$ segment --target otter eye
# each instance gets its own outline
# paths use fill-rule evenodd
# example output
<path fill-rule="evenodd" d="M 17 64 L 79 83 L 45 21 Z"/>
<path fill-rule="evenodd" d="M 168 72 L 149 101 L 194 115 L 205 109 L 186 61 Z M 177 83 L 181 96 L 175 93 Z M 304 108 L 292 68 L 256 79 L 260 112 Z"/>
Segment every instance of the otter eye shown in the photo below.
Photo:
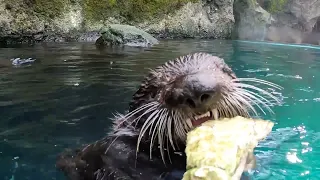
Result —
<path fill-rule="evenodd" d="M 222 71 L 226 73 L 234 79 L 236 78 L 235 74 L 234 73 L 230 67 L 228 67 L 224 66 L 222 69 Z"/>
<path fill-rule="evenodd" d="M 232 70 L 231 69 L 227 67 L 223 67 L 222 70 L 224 72 L 230 74 L 232 73 Z"/>

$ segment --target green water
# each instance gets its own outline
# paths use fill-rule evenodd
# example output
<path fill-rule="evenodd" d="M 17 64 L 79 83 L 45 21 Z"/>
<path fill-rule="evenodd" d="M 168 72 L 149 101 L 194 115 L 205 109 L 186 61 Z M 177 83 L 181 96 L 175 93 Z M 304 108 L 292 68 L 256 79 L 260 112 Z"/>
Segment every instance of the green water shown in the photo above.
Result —
<path fill-rule="evenodd" d="M 272 118 L 276 124 L 273 131 L 267 141 L 264 141 L 256 151 L 259 161 L 259 167 L 253 174 L 254 179 L 309 179 L 311 180 L 320 179 L 320 159 L 318 158 L 320 147 L 319 135 L 320 128 L 318 118 L 318 113 L 320 109 L 319 97 L 320 85 L 316 85 L 319 81 L 320 59 L 320 50 L 304 47 L 288 47 L 284 46 L 243 43 L 243 46 L 238 49 L 237 59 L 246 63 L 246 69 L 255 76 L 280 84 L 284 89 L 282 92 L 284 103 L 282 106 L 274 108 L 275 114 Z"/>
<path fill-rule="evenodd" d="M 283 99 L 283 104 L 273 108 L 275 115 L 262 115 L 263 118 L 273 120 L 276 124 L 268 139 L 260 143 L 255 152 L 258 160 L 257 169 L 250 173 L 253 179 L 269 179 L 274 180 L 289 179 L 320 179 L 320 140 L 320 130 L 319 121 L 317 116 L 320 111 L 320 85 L 315 85 L 319 82 L 320 60 L 320 50 L 316 47 L 302 47 L 231 41 L 208 41 L 185 40 L 181 41 L 163 41 L 158 45 L 150 49 L 145 50 L 136 48 L 96 49 L 94 45 L 86 43 L 82 44 L 77 43 L 45 44 L 32 47 L 4 48 L 0 51 L 0 179 L 31 180 L 39 179 L 43 180 L 64 179 L 61 173 L 56 172 L 54 165 L 56 154 L 66 147 L 72 147 L 93 141 L 105 135 L 111 123 L 108 118 L 117 111 L 122 112 L 128 108 L 127 104 L 136 88 L 148 70 L 170 59 L 193 52 L 208 52 L 221 57 L 230 65 L 239 77 L 256 77 L 276 83 L 284 87 L 283 91 L 274 94 Z M 15 57 L 34 57 L 40 62 L 28 67 L 13 68 L 10 64 L 9 59 Z"/>

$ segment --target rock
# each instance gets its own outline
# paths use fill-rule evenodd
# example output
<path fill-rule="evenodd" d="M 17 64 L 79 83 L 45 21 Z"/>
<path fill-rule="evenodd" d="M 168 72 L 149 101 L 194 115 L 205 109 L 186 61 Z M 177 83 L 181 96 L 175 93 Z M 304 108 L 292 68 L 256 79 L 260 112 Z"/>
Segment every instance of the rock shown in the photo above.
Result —
<path fill-rule="evenodd" d="M 320 45 L 320 32 L 308 32 L 310 33 L 305 33 L 303 34 L 301 43 L 311 44 L 316 45 Z"/>
<path fill-rule="evenodd" d="M 275 13 L 273 13 L 273 17 L 275 18 L 275 23 L 274 21 L 273 26 L 282 27 L 280 26 L 285 26 L 302 31 L 309 32 L 311 32 L 313 28 L 320 16 L 320 1 L 318 0 L 285 0 L 286 2 L 281 10 Z"/>
<path fill-rule="evenodd" d="M 223 39 L 230 38 L 232 30 L 234 24 L 233 7 L 233 0 L 204 0 L 197 3 L 188 3 L 183 7 L 179 10 L 173 14 L 166 17 L 159 21 L 153 22 L 149 22 L 138 25 L 142 28 L 148 32 L 162 38 L 219 38 Z"/>
<path fill-rule="evenodd" d="M 305 42 L 319 43 L 318 35 L 312 35 L 320 30 L 320 9 L 320 0 L 314 0 L 201 0 L 141 1 L 129 0 L 125 1 L 105 0 L 56 0 L 52 1 L 42 0 L 0 0 L 0 46 L 7 46 L 21 43 L 52 42 L 79 41 L 105 43 L 99 33 L 100 29 L 109 25 L 121 24 L 139 28 L 139 32 L 131 28 L 132 32 L 124 31 L 119 33 L 125 33 L 126 37 L 120 37 L 114 29 L 108 29 L 110 44 L 123 44 L 133 46 L 148 46 L 156 42 L 151 35 L 157 38 L 204 38 L 227 39 L 233 38 L 251 40 L 265 40 L 300 43 Z M 137 36 L 141 31 L 145 31 L 142 37 Z M 290 30 L 290 33 L 285 33 L 286 29 Z M 312 37 L 318 37 L 315 42 Z"/>
<path fill-rule="evenodd" d="M 265 36 L 264 40 L 277 42 L 286 43 L 293 43 L 298 44 L 302 43 L 302 39 L 303 33 L 300 31 L 287 26 L 275 27 L 277 26 L 270 26 L 267 30 L 266 36 Z"/>
<path fill-rule="evenodd" d="M 126 24 L 134 26 L 151 34 L 161 38 L 194 38 L 198 37 L 203 38 L 230 38 L 233 25 L 234 25 L 233 10 L 233 0 L 183 0 L 161 1 L 141 3 L 140 1 L 129 0 L 125 2 L 104 0 L 99 1 L 93 0 L 74 0 L 70 1 L 62 0 L 49 1 L 43 0 L 1 0 L 0 5 L 0 44 L 10 44 L 30 42 L 52 41 L 56 42 L 73 41 L 95 41 L 100 37 L 97 33 L 101 28 L 111 24 Z M 138 40 L 138 41 L 131 44 L 127 42 L 127 45 L 132 45 L 143 44 L 146 39 Z"/>
<path fill-rule="evenodd" d="M 256 40 L 264 40 L 264 38 L 266 34 L 267 27 L 271 24 L 272 20 L 273 20 L 271 14 L 269 13 L 265 10 L 254 0 L 235 0 L 234 4 L 235 24 L 233 35 L 235 39 Z"/>
<path fill-rule="evenodd" d="M 158 44 L 158 40 L 156 39 L 152 36 L 144 31 L 133 26 L 127 25 L 116 24 L 112 24 L 102 30 L 101 32 L 101 36 L 96 42 L 97 45 L 125 45 L 129 46 L 148 47 L 157 44 Z"/>
<path fill-rule="evenodd" d="M 320 19 L 320 0 L 272 0 L 265 1 L 265 0 L 260 3 L 264 9 L 270 12 L 273 18 L 273 20 L 269 26 L 266 31 L 266 35 L 264 40 L 286 43 L 303 43 L 314 44 L 318 45 L 320 40 L 319 37 L 319 29 L 317 29 L 317 23 Z"/>

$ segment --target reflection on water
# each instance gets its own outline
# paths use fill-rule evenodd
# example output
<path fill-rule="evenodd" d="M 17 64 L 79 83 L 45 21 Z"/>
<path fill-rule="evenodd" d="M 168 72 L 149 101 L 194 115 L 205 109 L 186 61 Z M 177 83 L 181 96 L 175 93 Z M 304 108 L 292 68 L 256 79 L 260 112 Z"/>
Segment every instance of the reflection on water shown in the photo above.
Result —
<path fill-rule="evenodd" d="M 282 94 L 285 104 L 274 109 L 275 115 L 263 115 L 264 118 L 272 119 L 277 123 L 269 138 L 260 144 L 256 151 L 258 158 L 258 167 L 256 171 L 250 172 L 255 179 L 283 179 L 288 176 L 297 179 L 303 177 L 311 179 L 320 179 L 320 161 L 316 158 L 320 148 L 319 135 L 320 127 L 317 120 L 317 112 L 320 108 L 319 101 L 315 100 L 320 98 L 318 80 L 320 50 L 303 47 L 295 47 L 277 46 L 227 41 L 205 41 L 186 40 L 182 41 L 164 41 L 160 44 L 150 49 L 132 48 L 128 47 L 122 48 L 97 49 L 94 45 L 86 43 L 68 44 L 47 44 L 28 47 L 0 49 L 0 109 L 1 113 L 0 128 L 0 179 L 10 179 L 13 175 L 16 180 L 37 179 L 45 180 L 64 179 L 61 174 L 56 172 L 54 165 L 56 154 L 66 147 L 74 147 L 103 137 L 109 129 L 111 123 L 109 119 L 116 112 L 122 112 L 126 110 L 128 101 L 148 70 L 170 59 L 193 52 L 208 52 L 221 57 L 229 64 L 240 77 L 257 77 L 277 83 L 285 88 Z M 36 63 L 31 66 L 16 68 L 11 66 L 10 59 L 15 57 L 26 58 L 31 57 L 37 59 Z"/>

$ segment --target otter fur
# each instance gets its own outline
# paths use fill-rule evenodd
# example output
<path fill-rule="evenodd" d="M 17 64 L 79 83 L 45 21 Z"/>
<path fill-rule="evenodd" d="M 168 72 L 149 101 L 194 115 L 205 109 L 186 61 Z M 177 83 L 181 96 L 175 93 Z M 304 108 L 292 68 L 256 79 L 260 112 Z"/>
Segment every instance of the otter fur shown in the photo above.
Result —
<path fill-rule="evenodd" d="M 148 180 L 167 179 L 177 172 L 184 172 L 186 167 L 185 143 L 188 132 L 205 121 L 211 119 L 240 116 L 247 117 L 258 114 L 255 108 L 266 109 L 272 113 L 271 107 L 276 103 L 280 103 L 279 99 L 269 92 L 248 83 L 261 83 L 273 89 L 282 89 L 278 85 L 264 80 L 252 78 L 238 78 L 230 67 L 220 58 L 207 53 L 194 53 L 179 57 L 155 68 L 147 75 L 134 95 L 125 114 L 117 114 L 113 119 L 114 124 L 112 130 L 102 139 L 75 150 L 66 150 L 58 156 L 56 165 L 65 175 L 69 180 Z"/>

